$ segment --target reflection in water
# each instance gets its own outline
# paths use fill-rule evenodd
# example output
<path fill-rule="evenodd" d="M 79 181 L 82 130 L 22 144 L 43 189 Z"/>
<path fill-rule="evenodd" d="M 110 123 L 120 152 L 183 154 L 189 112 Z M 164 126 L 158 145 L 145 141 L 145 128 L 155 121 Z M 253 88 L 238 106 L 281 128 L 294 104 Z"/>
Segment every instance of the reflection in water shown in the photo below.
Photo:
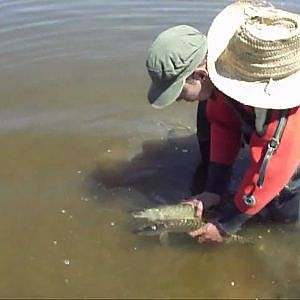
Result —
<path fill-rule="evenodd" d="M 199 153 L 197 153 L 197 145 L 195 135 L 156 141 L 148 141 L 144 142 L 141 153 L 136 156 L 130 161 L 112 161 L 98 162 L 98 166 L 90 176 L 94 181 L 94 188 L 104 185 L 105 188 L 109 188 L 124 187 L 129 190 L 132 189 L 138 191 L 148 198 L 151 204 L 156 204 L 175 203 L 181 199 L 190 195 L 191 176 L 199 160 Z"/>
<path fill-rule="evenodd" d="M 169 203 L 175 203 L 189 194 L 192 175 L 198 162 L 198 154 L 195 135 L 184 135 L 161 140 L 144 141 L 142 152 L 129 161 L 99 161 L 88 180 L 91 193 L 101 193 L 101 189 L 113 189 L 118 192 L 119 187 L 132 192 L 137 192 L 138 201 L 135 197 L 125 199 L 132 202 L 128 207 L 134 209 Z M 300 295 L 298 286 L 300 275 L 300 257 L 298 253 L 299 245 L 298 240 L 299 230 L 293 226 L 279 225 L 267 223 L 262 224 L 251 222 L 246 227 L 245 233 L 256 238 L 255 246 L 242 250 L 258 262 L 268 275 L 274 292 L 267 296 L 282 297 Z M 171 235 L 171 245 L 187 251 L 199 249 L 198 245 L 185 236 Z M 234 168 L 232 184 L 232 190 L 236 189 L 247 160 L 245 155 L 247 148 L 241 154 Z M 150 238 L 141 238 L 141 241 L 150 247 L 158 243 L 158 239 L 152 239 L 153 245 Z M 244 257 L 231 257 L 232 263 L 243 264 Z M 208 249 L 204 244 L 201 250 Z M 251 258 L 246 259 L 251 263 Z M 254 278 L 258 275 L 250 275 Z M 222 253 L 217 254 L 222 257 Z"/>
<path fill-rule="evenodd" d="M 134 209 L 169 203 L 175 203 L 184 197 L 183 192 L 188 196 L 190 189 L 189 183 L 197 162 L 196 139 L 194 135 L 189 135 L 160 140 L 155 140 L 144 142 L 142 152 L 129 161 L 99 162 L 87 181 L 93 194 L 98 187 L 97 193 L 101 193 L 101 189 L 112 189 L 122 194 L 122 187 L 131 192 L 132 197 L 125 197 L 125 201 L 132 201 L 127 207 Z M 250 222 L 243 231 L 247 235 L 255 239 L 255 245 L 239 246 L 219 246 L 219 252 L 214 252 L 215 259 L 223 259 L 225 255 L 229 255 L 228 260 L 232 263 L 242 266 L 247 262 L 263 269 L 259 272 L 254 272 L 249 275 L 251 280 L 263 280 L 260 276 L 264 273 L 269 278 L 270 290 L 261 291 L 257 294 L 258 285 L 252 295 L 266 297 L 293 297 L 300 294 L 299 283 L 300 274 L 299 235 L 299 229 L 293 225 L 284 225 L 256 222 Z M 200 251 L 204 253 L 218 251 L 207 245 L 199 245 L 187 236 L 172 234 L 168 243 L 174 251 L 185 251 L 191 253 Z M 244 150 L 234 168 L 232 190 L 237 186 L 244 166 L 247 161 Z M 137 237 L 140 241 L 140 246 L 152 248 L 159 244 L 158 237 Z M 233 256 L 234 251 L 243 251 L 245 255 Z M 213 272 L 207 271 L 206 276 L 216 276 Z M 235 286 L 235 280 L 230 283 Z M 133 197 L 137 191 L 137 198 Z"/>

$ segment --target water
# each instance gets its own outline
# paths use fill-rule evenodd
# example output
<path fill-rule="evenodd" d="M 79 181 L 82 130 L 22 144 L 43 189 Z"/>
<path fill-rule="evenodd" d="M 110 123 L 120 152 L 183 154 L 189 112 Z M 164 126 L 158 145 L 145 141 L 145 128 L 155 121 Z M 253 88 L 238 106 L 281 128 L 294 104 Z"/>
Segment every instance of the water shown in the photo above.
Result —
<path fill-rule="evenodd" d="M 175 104 L 163 110 L 155 110 L 146 102 L 146 93 L 149 83 L 144 66 L 145 57 L 152 40 L 160 31 L 177 24 L 186 23 L 206 32 L 214 15 L 230 1 L 159 1 L 115 0 L 109 1 L 81 0 L 0 0 L 0 153 L 2 160 L 0 175 L 1 200 L 0 205 L 0 233 L 1 239 L 0 272 L 0 298 L 76 297 L 155 298 L 196 297 L 200 298 L 299 297 L 300 262 L 298 232 L 284 228 L 263 226 L 250 228 L 260 237 L 255 247 L 226 246 L 222 247 L 199 246 L 191 241 L 174 240 L 170 247 L 162 247 L 156 239 L 142 239 L 131 234 L 128 211 L 156 203 L 175 202 L 189 194 L 190 179 L 198 159 L 198 151 L 195 136 L 195 104 Z M 300 7 L 298 0 L 274 1 L 280 6 L 299 13 Z"/>

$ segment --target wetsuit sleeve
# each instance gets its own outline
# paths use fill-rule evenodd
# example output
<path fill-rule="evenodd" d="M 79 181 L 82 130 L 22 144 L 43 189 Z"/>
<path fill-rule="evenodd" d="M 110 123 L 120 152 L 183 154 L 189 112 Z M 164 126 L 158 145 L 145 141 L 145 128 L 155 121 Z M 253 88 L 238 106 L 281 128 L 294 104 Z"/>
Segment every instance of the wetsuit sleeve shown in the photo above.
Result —
<path fill-rule="evenodd" d="M 208 118 L 211 124 L 211 137 L 210 158 L 210 162 L 207 181 L 205 191 L 211 192 L 219 194 L 223 193 L 230 180 L 231 170 L 233 163 L 234 163 L 241 146 L 241 123 L 233 109 L 226 103 L 223 94 L 219 93 L 214 100 L 208 100 L 207 109 Z"/>
<path fill-rule="evenodd" d="M 252 134 L 250 142 L 251 159 L 251 163 L 242 180 L 234 199 L 234 204 L 231 208 L 227 210 L 219 221 L 219 225 L 225 232 L 230 233 L 237 231 L 242 223 L 257 213 L 269 203 L 284 187 L 290 180 L 297 168 L 300 160 L 300 140 L 298 137 L 300 130 L 300 111 L 298 107 L 289 112 L 287 123 L 280 143 L 278 149 L 269 160 L 266 169 L 264 182 L 261 188 L 257 187 L 257 181 L 259 176 L 259 172 L 267 147 L 268 142 L 273 136 L 277 126 L 278 120 L 278 111 L 273 111 L 272 120 L 269 124 L 266 133 L 263 137 L 259 137 L 256 133 Z"/>

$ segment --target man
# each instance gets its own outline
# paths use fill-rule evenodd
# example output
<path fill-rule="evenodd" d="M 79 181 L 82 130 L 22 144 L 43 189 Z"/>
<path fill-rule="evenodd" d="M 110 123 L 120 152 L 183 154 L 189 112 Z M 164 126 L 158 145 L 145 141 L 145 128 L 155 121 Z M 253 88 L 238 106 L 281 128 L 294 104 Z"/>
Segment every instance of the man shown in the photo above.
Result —
<path fill-rule="evenodd" d="M 193 27 L 185 25 L 180 25 L 168 29 L 161 33 L 153 43 L 150 49 L 146 64 L 148 72 L 152 80 L 148 95 L 149 102 L 156 108 L 162 108 L 176 101 L 182 100 L 189 101 L 199 101 L 197 117 L 197 134 L 202 160 L 195 173 L 192 188 L 192 194 L 197 194 L 203 189 L 206 177 L 209 160 L 210 144 L 210 128 L 209 123 L 206 117 L 206 101 L 210 96 L 214 88 L 209 78 L 206 66 L 207 44 L 207 40 L 206 36 Z"/>
<path fill-rule="evenodd" d="M 227 7 L 215 18 L 208 32 L 208 55 L 207 62 L 210 78 L 218 89 L 213 90 L 208 101 L 207 112 L 211 125 L 211 142 L 209 171 L 205 191 L 189 201 L 195 208 L 199 217 L 211 207 L 220 206 L 220 216 L 190 234 L 200 240 L 223 241 L 226 236 L 239 230 L 242 224 L 255 215 L 261 214 L 275 221 L 290 223 L 298 220 L 300 192 L 300 174 L 299 170 L 300 154 L 300 140 L 298 136 L 300 129 L 300 98 L 299 94 L 300 82 L 300 16 L 268 7 L 255 6 L 248 1 L 240 1 Z M 233 201 L 221 206 L 222 201 L 221 197 L 228 186 L 232 166 L 242 145 L 242 140 L 249 143 L 251 162 L 242 179 Z M 179 97 L 190 94 L 182 90 Z"/>

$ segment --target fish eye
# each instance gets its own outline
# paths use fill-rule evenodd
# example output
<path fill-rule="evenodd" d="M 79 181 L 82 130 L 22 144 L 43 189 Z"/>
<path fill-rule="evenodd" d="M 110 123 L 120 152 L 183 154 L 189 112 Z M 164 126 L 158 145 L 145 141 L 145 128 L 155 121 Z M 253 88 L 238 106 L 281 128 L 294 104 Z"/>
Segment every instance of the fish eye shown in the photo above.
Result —
<path fill-rule="evenodd" d="M 156 229 L 157 231 L 157 226 L 156 225 L 152 225 L 151 228 L 151 229 L 155 231 Z"/>

